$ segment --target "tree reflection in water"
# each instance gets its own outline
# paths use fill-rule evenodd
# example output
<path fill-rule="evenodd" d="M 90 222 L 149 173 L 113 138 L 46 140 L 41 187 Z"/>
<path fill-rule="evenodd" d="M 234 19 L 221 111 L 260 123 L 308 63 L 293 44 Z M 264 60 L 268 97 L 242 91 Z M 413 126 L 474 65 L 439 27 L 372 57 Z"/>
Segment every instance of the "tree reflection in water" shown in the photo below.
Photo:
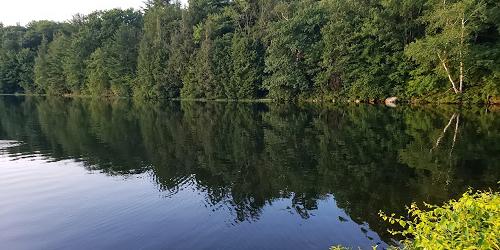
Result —
<path fill-rule="evenodd" d="M 403 106 L 393 109 L 380 106 L 299 106 L 280 104 L 206 103 L 183 102 L 137 103 L 123 99 L 111 100 L 4 97 L 0 100 L 0 138 L 23 142 L 4 149 L 20 158 L 24 155 L 41 154 L 51 160 L 80 159 L 89 170 L 112 175 L 127 175 L 150 172 L 159 189 L 171 196 L 187 184 L 206 195 L 206 203 L 214 209 L 227 208 L 233 212 L 235 222 L 258 220 L 265 206 L 285 197 L 291 200 L 290 211 L 307 220 L 318 207 L 318 202 L 334 195 L 337 205 L 359 224 L 368 223 L 372 229 L 387 239 L 386 227 L 377 216 L 379 210 L 403 214 L 404 206 L 413 201 L 438 203 L 455 197 L 469 187 L 480 188 L 494 187 L 500 176 L 500 121 L 498 113 L 489 113 L 473 108 L 461 110 L 456 107 L 415 107 Z"/>

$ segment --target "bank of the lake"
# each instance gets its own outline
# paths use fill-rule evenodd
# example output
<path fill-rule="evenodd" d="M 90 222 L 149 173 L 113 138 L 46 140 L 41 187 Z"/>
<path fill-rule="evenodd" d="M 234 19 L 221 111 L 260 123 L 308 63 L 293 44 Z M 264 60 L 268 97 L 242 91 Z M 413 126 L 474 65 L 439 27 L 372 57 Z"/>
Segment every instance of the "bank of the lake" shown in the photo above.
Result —
<path fill-rule="evenodd" d="M 39 97 L 51 97 L 78 98 L 101 99 L 128 99 L 140 102 L 184 101 L 199 102 L 229 102 L 252 103 L 307 103 L 330 104 L 330 103 L 345 104 L 353 103 L 358 104 L 383 104 L 389 106 L 394 106 L 400 104 L 404 104 L 423 105 L 427 104 L 440 105 L 461 105 L 496 106 L 500 105 L 500 96 L 495 96 L 483 97 L 475 95 L 468 95 L 467 92 L 462 95 L 446 94 L 435 94 L 423 97 L 403 97 L 393 96 L 382 99 L 360 99 L 351 97 L 321 98 L 299 98 L 292 100 L 283 100 L 266 98 L 254 99 L 228 99 L 221 98 L 217 99 L 197 98 L 155 98 L 151 99 L 137 98 L 129 96 L 100 96 L 80 94 L 51 95 L 45 94 L 18 93 L 10 94 L 0 94 L 0 96 L 16 96 Z"/>

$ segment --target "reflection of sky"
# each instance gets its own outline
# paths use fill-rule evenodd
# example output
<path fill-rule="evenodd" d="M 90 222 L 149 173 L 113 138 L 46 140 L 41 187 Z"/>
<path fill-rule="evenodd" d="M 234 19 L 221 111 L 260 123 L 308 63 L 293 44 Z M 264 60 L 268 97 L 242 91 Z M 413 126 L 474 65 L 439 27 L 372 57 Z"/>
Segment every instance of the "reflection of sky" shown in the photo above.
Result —
<path fill-rule="evenodd" d="M 5 149 L 15 146 L 20 144 L 16 141 L 2 140 L 0 140 L 0 152 L 4 151 Z"/>
<path fill-rule="evenodd" d="M 83 168 L 82 163 L 72 161 L 48 162 L 37 157 L 14 160 L 0 153 L 0 223 L 0 241 L 5 249 L 52 249 L 56 248 L 75 249 L 111 248 L 116 249 L 156 249 L 160 248 L 177 249 L 281 249 L 325 249 L 334 244 L 366 248 L 380 241 L 379 237 L 366 226 L 361 226 L 353 222 L 345 212 L 337 207 L 333 197 L 318 202 L 318 209 L 314 211 L 309 219 L 303 219 L 290 208 L 291 203 L 290 199 L 279 199 L 264 207 L 258 220 L 233 224 L 234 216 L 228 208 L 216 209 L 206 205 L 205 195 L 188 184 L 172 196 L 160 193 L 148 174 L 129 176 L 109 176 L 96 172 L 89 172 Z M 360 228 L 368 229 L 367 236 Z M 348 219 L 343 223 L 338 216 Z M 366 236 L 374 238 L 371 242 Z"/>

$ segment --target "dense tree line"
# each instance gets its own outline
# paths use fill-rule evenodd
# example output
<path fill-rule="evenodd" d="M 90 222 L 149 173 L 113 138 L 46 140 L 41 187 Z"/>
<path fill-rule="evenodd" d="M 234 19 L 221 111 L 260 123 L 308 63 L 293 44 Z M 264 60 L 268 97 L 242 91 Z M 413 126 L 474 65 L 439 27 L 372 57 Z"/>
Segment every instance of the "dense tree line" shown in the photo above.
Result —
<path fill-rule="evenodd" d="M 186 7 L 168 0 L 149 0 L 143 10 L 113 10 L 96 12 L 85 16 L 77 15 L 71 21 L 60 23 L 45 21 L 32 22 L 25 27 L 18 26 L 0 27 L 0 89 L 2 93 L 80 94 L 96 96 L 132 96 L 149 99 L 165 98 L 252 99 L 258 98 L 331 100 L 340 97 L 374 100 L 393 95 L 404 97 L 439 98 L 451 101 L 466 100 L 483 100 L 500 95 L 500 2 L 493 0 L 282 0 L 190 0 Z"/>

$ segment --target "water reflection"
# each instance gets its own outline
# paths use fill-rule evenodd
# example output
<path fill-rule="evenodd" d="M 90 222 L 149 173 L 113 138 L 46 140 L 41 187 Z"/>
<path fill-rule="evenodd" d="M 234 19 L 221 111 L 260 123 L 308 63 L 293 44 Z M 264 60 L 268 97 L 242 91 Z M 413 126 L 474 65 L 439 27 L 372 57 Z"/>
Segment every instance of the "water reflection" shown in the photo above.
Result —
<path fill-rule="evenodd" d="M 377 214 L 379 210 L 402 213 L 405 205 L 413 201 L 440 202 L 450 199 L 469 187 L 480 188 L 494 187 L 500 176 L 500 115 L 477 108 L 459 109 L 455 107 L 408 107 L 388 108 L 380 106 L 333 106 L 329 107 L 264 104 L 169 102 L 153 104 L 133 102 L 129 100 L 107 100 L 13 97 L 3 97 L 0 101 L 0 139 L 18 141 L 18 144 L 2 144 L 1 151 L 19 159 L 36 155 L 51 161 L 74 159 L 82 162 L 87 169 L 113 176 L 148 174 L 166 196 L 173 196 L 187 186 L 203 194 L 207 204 L 212 210 L 227 209 L 233 214 L 232 223 L 259 220 L 267 206 L 285 199 L 291 201 L 286 206 L 290 212 L 303 219 L 308 219 L 318 211 L 320 202 L 335 197 L 336 206 L 342 209 L 349 218 L 339 217 L 340 222 L 350 219 L 360 225 L 369 239 L 368 226 L 388 242 L 387 225 L 381 222 Z"/>

